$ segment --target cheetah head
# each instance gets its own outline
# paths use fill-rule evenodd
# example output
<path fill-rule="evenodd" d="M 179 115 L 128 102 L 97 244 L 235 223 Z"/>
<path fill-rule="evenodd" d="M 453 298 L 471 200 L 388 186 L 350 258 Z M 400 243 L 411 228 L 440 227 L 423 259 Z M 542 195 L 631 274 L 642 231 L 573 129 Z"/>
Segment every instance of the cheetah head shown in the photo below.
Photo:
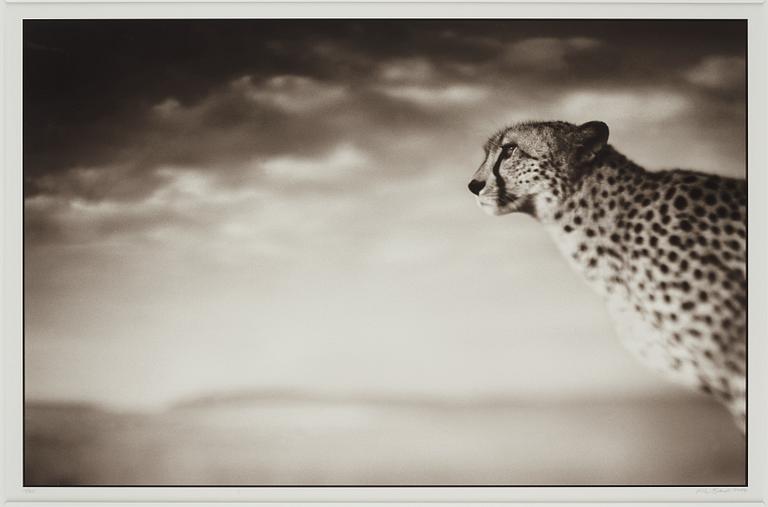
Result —
<path fill-rule="evenodd" d="M 499 131 L 488 140 L 484 147 L 485 157 L 468 186 L 470 191 L 477 196 L 477 202 L 482 209 L 492 215 L 500 215 L 516 212 L 527 213 L 540 218 L 553 214 L 555 209 L 567 198 L 584 169 L 606 145 L 609 132 L 604 122 L 592 121 L 579 126 L 564 122 L 525 122 Z"/>

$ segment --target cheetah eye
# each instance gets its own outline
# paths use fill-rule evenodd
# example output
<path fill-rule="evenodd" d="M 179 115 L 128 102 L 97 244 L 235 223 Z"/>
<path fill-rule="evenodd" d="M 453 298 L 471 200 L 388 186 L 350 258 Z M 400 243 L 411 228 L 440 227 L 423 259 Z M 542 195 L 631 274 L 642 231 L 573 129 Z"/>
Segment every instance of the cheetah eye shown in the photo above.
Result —
<path fill-rule="evenodd" d="M 506 159 L 511 157 L 515 150 L 518 148 L 516 144 L 512 143 L 508 143 L 503 145 L 502 146 L 502 158 Z"/>

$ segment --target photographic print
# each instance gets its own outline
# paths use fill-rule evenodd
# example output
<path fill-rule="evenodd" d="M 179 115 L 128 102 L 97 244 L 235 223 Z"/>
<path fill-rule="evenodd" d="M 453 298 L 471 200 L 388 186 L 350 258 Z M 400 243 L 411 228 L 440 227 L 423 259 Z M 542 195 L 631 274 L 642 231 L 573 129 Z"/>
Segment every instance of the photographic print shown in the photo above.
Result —
<path fill-rule="evenodd" d="M 25 19 L 23 29 L 24 486 L 746 486 L 747 232 L 747 22 L 742 19 Z"/>

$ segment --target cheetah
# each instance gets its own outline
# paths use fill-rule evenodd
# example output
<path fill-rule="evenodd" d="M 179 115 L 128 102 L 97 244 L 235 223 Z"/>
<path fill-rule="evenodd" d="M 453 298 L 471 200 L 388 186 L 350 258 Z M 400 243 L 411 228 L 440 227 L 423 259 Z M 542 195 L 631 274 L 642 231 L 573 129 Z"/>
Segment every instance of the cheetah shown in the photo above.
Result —
<path fill-rule="evenodd" d="M 468 186 L 482 209 L 495 216 L 516 212 L 531 215 L 542 224 L 574 269 L 604 298 L 622 343 L 642 362 L 675 381 L 713 396 L 728 408 L 742 434 L 746 431 L 746 310 L 747 306 L 746 247 L 747 192 L 746 181 L 681 169 L 649 171 L 632 162 L 608 143 L 609 130 L 605 122 L 593 121 L 578 125 L 558 121 L 550 122 L 525 122 L 503 129 L 492 136 L 484 145 L 485 157 Z"/>

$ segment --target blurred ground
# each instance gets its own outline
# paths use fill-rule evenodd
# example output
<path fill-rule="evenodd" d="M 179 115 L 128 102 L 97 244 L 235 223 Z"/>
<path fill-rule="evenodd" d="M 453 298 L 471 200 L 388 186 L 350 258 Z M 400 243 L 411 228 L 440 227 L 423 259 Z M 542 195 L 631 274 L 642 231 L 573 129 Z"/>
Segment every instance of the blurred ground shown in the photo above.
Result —
<path fill-rule="evenodd" d="M 329 399 L 307 399 L 299 397 L 244 396 L 202 400 L 157 413 L 114 413 L 83 405 L 27 403 L 25 418 L 25 486 L 104 485 L 628 485 L 739 485 L 744 483 L 745 444 L 723 409 L 700 398 L 657 401 L 581 402 L 542 405 L 501 403 L 465 404 Z"/>

